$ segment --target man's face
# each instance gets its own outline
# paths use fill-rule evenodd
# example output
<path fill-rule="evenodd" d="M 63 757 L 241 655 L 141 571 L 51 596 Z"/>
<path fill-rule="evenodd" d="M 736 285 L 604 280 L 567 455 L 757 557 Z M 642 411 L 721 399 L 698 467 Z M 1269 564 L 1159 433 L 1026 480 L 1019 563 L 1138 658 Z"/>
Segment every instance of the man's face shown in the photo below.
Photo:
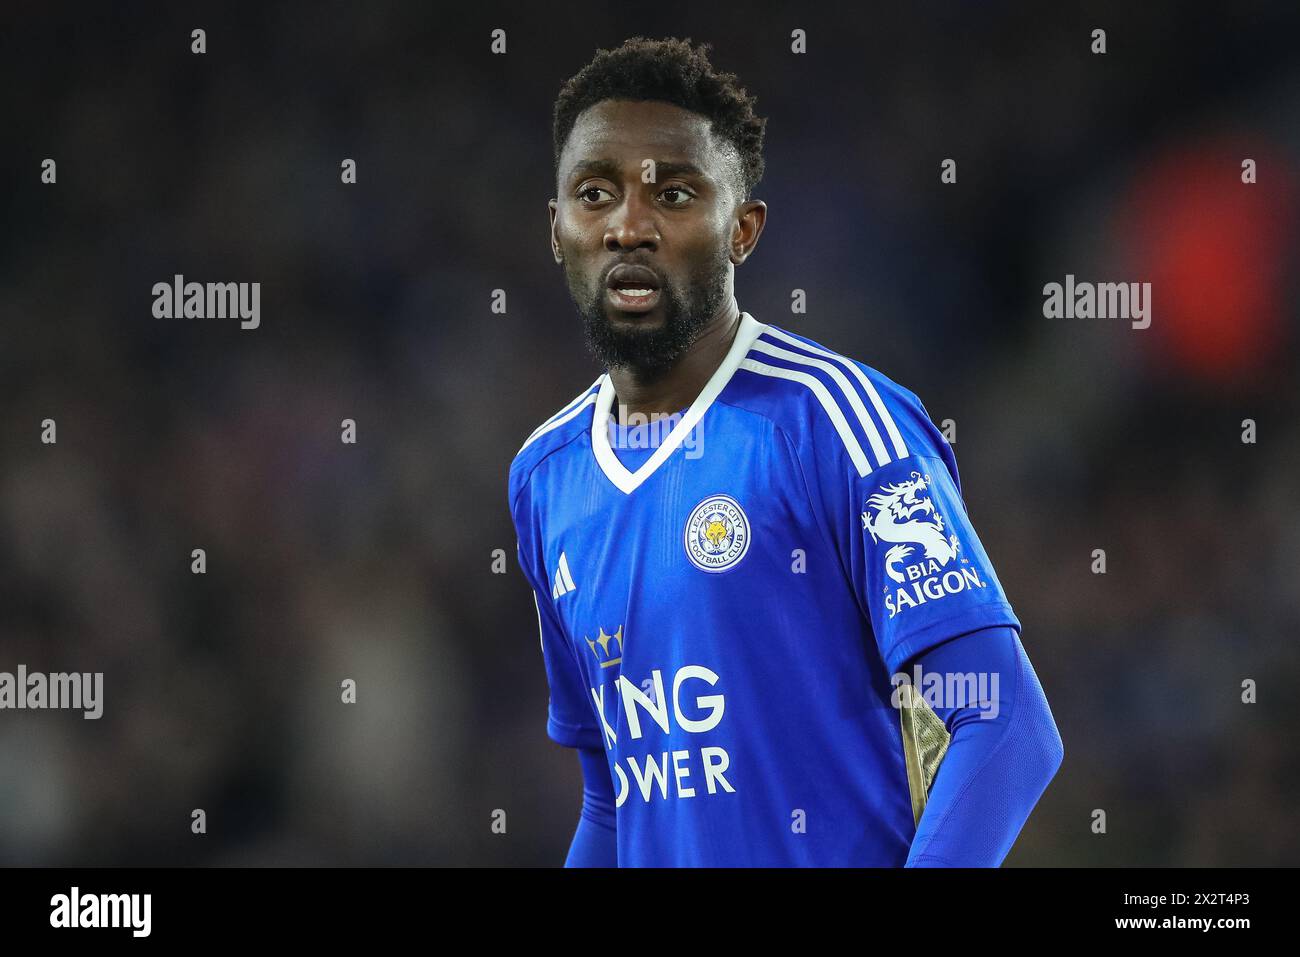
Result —
<path fill-rule="evenodd" d="M 733 146 L 711 135 L 708 119 L 684 109 L 656 101 L 604 100 L 581 113 L 560 156 L 556 199 L 550 202 L 553 252 L 563 264 L 570 293 L 583 317 L 592 350 L 610 367 L 634 367 L 646 372 L 664 369 L 681 356 L 732 295 L 733 263 L 744 259 L 732 250 L 738 204 L 735 175 L 740 160 Z M 644 182 L 648 175 L 653 160 L 653 182 Z"/>

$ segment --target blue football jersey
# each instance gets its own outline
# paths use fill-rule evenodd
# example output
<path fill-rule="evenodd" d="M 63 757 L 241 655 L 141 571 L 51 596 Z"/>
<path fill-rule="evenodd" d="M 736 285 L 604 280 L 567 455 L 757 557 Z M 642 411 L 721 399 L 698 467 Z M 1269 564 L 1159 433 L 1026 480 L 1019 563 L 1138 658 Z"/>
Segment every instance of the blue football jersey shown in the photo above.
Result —
<path fill-rule="evenodd" d="M 509 495 L 521 567 L 534 589 L 550 695 L 547 734 L 561 745 L 605 750 L 616 797 L 619 866 L 901 866 L 916 830 L 899 711 L 891 705 L 891 677 L 913 657 L 953 637 L 995 624 L 1021 628 L 966 513 L 954 455 L 917 397 L 878 371 L 744 313 L 733 346 L 695 402 L 649 443 L 628 441 L 633 430 L 611 427 L 614 386 L 605 374 L 531 434 L 510 466 Z"/>

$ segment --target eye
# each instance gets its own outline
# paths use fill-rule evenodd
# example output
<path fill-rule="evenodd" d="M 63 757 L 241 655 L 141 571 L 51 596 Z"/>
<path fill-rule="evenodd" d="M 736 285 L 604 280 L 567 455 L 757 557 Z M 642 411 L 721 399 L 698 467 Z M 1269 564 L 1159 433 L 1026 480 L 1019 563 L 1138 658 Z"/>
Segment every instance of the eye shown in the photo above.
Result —
<path fill-rule="evenodd" d="M 600 202 L 600 198 L 590 198 L 589 194 L 596 193 L 609 193 L 609 191 L 597 186 L 592 185 L 584 187 L 578 191 L 577 196 L 580 200 L 587 202 Z"/>
<path fill-rule="evenodd" d="M 681 186 L 675 185 L 666 188 L 661 192 L 660 196 L 667 197 L 671 194 L 676 194 L 681 198 L 678 200 L 669 199 L 668 204 L 674 206 L 682 206 L 687 204 L 694 198 L 693 194 Z"/>

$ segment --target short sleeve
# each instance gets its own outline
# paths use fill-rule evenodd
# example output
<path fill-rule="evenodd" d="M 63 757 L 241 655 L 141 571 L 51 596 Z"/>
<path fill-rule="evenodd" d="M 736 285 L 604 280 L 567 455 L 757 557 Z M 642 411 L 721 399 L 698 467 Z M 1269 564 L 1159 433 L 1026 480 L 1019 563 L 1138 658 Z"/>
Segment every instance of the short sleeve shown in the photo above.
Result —
<path fill-rule="evenodd" d="M 879 650 L 891 673 L 899 671 L 908 659 L 959 635 L 998 624 L 1021 628 L 990 560 L 974 528 L 961 494 L 953 462 L 936 450 L 934 455 L 911 455 L 888 463 L 864 477 L 850 476 L 856 514 L 842 519 L 856 523 L 856 533 L 850 539 L 849 569 L 861 603 L 868 612 Z"/>
<path fill-rule="evenodd" d="M 919 398 L 876 372 L 870 372 L 878 396 L 864 399 L 862 416 L 846 405 L 821 404 L 803 418 L 804 428 L 791 443 L 819 518 L 864 616 L 868 619 L 879 652 L 891 674 L 899 672 L 909 659 L 962 634 L 996 625 L 1021 627 L 968 513 L 952 448 L 934 425 Z M 881 422 L 876 439 L 857 429 L 869 407 L 871 423 Z"/>
<path fill-rule="evenodd" d="M 531 531 L 531 524 L 516 511 L 514 516 L 518 541 L 519 564 L 532 589 L 537 614 L 540 642 L 549 688 L 547 734 L 557 743 L 569 747 L 605 749 L 585 677 L 566 633 L 556 614 L 550 593 L 538 585 L 548 578 L 534 570 L 543 562 L 541 551 Z M 526 502 L 527 494 L 521 497 Z"/>

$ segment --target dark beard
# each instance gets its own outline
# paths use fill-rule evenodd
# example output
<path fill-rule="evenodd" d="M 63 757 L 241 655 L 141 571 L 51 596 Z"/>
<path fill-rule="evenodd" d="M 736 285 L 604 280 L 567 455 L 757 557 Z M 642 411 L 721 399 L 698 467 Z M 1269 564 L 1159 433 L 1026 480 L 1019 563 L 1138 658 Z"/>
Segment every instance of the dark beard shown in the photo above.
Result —
<path fill-rule="evenodd" d="M 674 285 L 666 283 L 661 290 L 661 302 L 664 314 L 663 324 L 654 329 L 617 329 L 605 314 L 605 288 L 602 284 L 590 295 L 580 295 L 573 287 L 572 278 L 566 274 L 572 296 L 583 318 L 588 348 L 608 368 L 632 368 L 647 380 L 657 378 L 673 366 L 697 339 L 701 331 L 716 314 L 725 296 L 725 279 L 729 258 L 723 249 L 712 261 L 703 263 L 689 278 L 687 286 L 691 293 L 684 297 Z"/>

